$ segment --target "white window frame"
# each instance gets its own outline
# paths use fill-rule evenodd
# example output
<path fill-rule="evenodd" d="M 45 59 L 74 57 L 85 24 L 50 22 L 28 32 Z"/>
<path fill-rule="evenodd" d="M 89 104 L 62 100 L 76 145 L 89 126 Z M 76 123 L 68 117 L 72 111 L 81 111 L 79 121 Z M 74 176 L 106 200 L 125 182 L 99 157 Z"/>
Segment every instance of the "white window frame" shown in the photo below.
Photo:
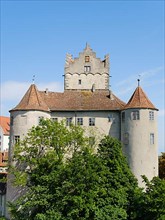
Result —
<path fill-rule="evenodd" d="M 66 126 L 70 126 L 72 122 L 72 117 L 67 117 L 66 120 Z"/>
<path fill-rule="evenodd" d="M 77 125 L 83 125 L 83 118 L 77 118 Z"/>
<path fill-rule="evenodd" d="M 20 140 L 20 136 L 19 135 L 15 135 L 14 138 L 14 144 L 18 144 Z"/>
<path fill-rule="evenodd" d="M 149 120 L 154 120 L 154 111 L 149 111 Z"/>
<path fill-rule="evenodd" d="M 53 117 L 50 119 L 54 122 L 58 122 L 58 118 L 57 117 Z"/>
<path fill-rule="evenodd" d="M 84 66 L 84 72 L 90 72 L 91 70 L 91 66 Z"/>
<path fill-rule="evenodd" d="M 140 120 L 140 114 L 139 110 L 135 110 L 137 111 L 132 111 L 131 114 L 131 119 L 134 120 Z"/>

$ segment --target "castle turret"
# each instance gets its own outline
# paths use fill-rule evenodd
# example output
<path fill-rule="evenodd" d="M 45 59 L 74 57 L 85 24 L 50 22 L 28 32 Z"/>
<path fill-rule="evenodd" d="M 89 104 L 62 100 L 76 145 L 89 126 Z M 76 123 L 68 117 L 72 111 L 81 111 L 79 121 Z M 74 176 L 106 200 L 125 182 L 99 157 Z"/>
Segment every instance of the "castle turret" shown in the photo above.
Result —
<path fill-rule="evenodd" d="M 11 149 L 14 144 L 21 139 L 26 135 L 28 130 L 34 125 L 38 125 L 39 120 L 43 117 L 45 118 L 49 118 L 50 116 L 48 107 L 40 95 L 37 88 L 34 84 L 32 84 L 18 105 L 10 111 L 10 152 L 11 154 Z"/>
<path fill-rule="evenodd" d="M 142 180 L 141 175 L 145 175 L 150 181 L 153 177 L 158 175 L 158 145 L 157 122 L 157 112 L 158 110 L 151 102 L 140 86 L 138 85 L 132 96 L 125 107 L 125 108 L 121 113 L 121 136 L 123 144 L 124 152 L 127 157 L 129 165 L 132 171 L 137 178 L 140 186 L 142 184 Z"/>

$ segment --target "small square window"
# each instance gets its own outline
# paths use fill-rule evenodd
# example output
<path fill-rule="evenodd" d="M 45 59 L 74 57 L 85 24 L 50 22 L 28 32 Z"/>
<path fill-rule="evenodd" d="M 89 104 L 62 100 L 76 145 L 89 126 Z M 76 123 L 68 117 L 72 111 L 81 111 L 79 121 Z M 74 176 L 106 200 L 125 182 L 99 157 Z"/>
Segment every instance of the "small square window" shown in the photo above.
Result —
<path fill-rule="evenodd" d="M 91 66 L 84 66 L 84 72 L 90 72 L 91 70 Z"/>
<path fill-rule="evenodd" d="M 52 118 L 51 118 L 53 122 L 58 122 L 58 118 L 54 117 Z"/>
<path fill-rule="evenodd" d="M 77 125 L 83 125 L 83 118 L 77 118 Z"/>
<path fill-rule="evenodd" d="M 95 126 L 95 118 L 89 118 L 89 126 Z"/>
<path fill-rule="evenodd" d="M 149 120 L 154 120 L 154 112 L 153 111 L 149 111 Z"/>
<path fill-rule="evenodd" d="M 68 118 L 66 118 L 66 126 L 70 126 L 72 122 L 72 117 Z"/>
<path fill-rule="evenodd" d="M 20 136 L 16 135 L 18 136 L 14 136 L 14 143 L 17 144 L 20 142 Z"/>
<path fill-rule="evenodd" d="M 140 118 L 139 111 L 133 111 L 132 110 L 131 115 L 132 120 L 140 120 Z"/>
<path fill-rule="evenodd" d="M 89 56 L 85 56 L 85 62 L 89 62 L 90 61 L 90 57 Z"/>

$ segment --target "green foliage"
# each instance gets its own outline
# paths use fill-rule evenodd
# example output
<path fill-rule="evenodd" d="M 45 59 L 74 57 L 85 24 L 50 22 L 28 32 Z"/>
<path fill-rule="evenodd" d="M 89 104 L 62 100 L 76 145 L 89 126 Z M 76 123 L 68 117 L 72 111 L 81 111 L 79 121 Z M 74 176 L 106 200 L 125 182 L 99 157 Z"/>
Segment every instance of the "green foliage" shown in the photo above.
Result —
<path fill-rule="evenodd" d="M 150 181 L 144 176 L 143 175 L 143 179 L 146 187 L 142 194 L 140 199 L 138 202 L 138 207 L 137 212 L 138 210 L 138 216 L 137 220 L 144 220 L 142 219 L 148 220 L 152 219 L 153 220 L 164 220 L 165 218 L 165 180 L 161 180 L 160 178 L 156 177 L 155 177 Z"/>
<path fill-rule="evenodd" d="M 159 176 L 161 179 L 165 179 L 165 152 L 164 153 L 160 153 L 162 154 L 159 156 Z"/>
<path fill-rule="evenodd" d="M 53 122 L 49 120 L 42 120 L 39 126 L 32 128 L 25 139 L 16 146 L 14 156 L 17 165 L 11 168 L 11 172 L 15 177 L 14 184 L 26 188 L 26 193 L 14 202 L 9 204 L 12 217 L 13 220 L 73 220 L 77 219 L 84 220 L 116 220 L 147 219 L 147 210 L 149 210 L 149 216 L 155 215 L 160 220 L 163 215 L 163 206 L 160 204 L 161 200 L 160 194 L 164 187 L 164 183 L 159 179 L 154 179 L 153 182 L 147 182 L 146 178 L 146 192 L 139 188 L 135 179 L 129 168 L 126 160 L 122 153 L 122 147 L 120 142 L 113 138 L 105 137 L 101 141 L 96 154 L 83 135 L 83 131 L 80 127 L 72 126 L 68 128 L 65 126 L 64 122 L 60 123 Z M 154 208 L 154 204 L 153 197 L 156 197 L 156 208 Z M 156 209 L 159 212 L 156 214 Z"/>

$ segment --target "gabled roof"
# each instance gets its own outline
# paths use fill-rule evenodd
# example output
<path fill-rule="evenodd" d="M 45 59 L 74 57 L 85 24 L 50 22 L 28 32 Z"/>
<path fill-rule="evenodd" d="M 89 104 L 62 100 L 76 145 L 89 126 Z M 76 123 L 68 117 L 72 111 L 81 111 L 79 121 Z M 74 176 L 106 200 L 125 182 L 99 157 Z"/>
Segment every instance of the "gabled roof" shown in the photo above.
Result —
<path fill-rule="evenodd" d="M 9 117 L 1 116 L 0 117 L 0 125 L 4 133 L 2 134 L 7 135 L 9 135 L 10 127 L 10 118 Z"/>
<path fill-rule="evenodd" d="M 140 86 L 138 86 L 134 92 L 132 96 L 128 102 L 125 107 L 125 109 L 134 108 L 142 108 L 153 109 L 158 110 L 151 102 L 148 98 L 146 94 L 144 92 Z"/>
<path fill-rule="evenodd" d="M 20 110 L 36 110 L 45 111 L 49 111 L 49 109 L 45 102 L 43 101 L 37 88 L 36 85 L 32 84 L 20 102 L 16 107 L 11 110 L 11 111 Z"/>

